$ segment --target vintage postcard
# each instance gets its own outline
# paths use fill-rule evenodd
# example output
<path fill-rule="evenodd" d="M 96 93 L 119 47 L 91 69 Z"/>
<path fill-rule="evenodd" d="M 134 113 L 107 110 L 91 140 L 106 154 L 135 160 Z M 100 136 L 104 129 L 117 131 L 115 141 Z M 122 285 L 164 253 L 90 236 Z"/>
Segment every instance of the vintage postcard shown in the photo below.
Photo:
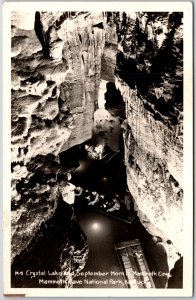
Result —
<path fill-rule="evenodd" d="M 3 78 L 4 174 L 4 294 L 15 296 L 107 297 L 166 296 L 192 296 L 193 283 L 193 42 L 192 2 L 57 2 L 5 2 L 3 10 Z"/>

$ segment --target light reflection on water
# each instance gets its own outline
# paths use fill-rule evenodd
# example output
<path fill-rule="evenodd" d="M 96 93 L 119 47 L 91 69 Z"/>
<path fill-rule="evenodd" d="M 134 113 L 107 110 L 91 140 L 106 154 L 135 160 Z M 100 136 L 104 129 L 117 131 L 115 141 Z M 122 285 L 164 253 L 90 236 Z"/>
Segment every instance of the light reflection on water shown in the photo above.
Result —
<path fill-rule="evenodd" d="M 89 256 L 87 262 L 83 271 L 99 271 L 104 272 L 113 271 L 122 272 L 114 247 L 114 244 L 138 238 L 141 243 L 151 270 L 159 271 L 161 270 L 165 272 L 168 270 L 165 251 L 156 245 L 151 237 L 146 231 L 137 218 L 130 224 L 118 221 L 118 220 L 108 217 L 97 212 L 88 207 L 84 207 L 81 203 L 76 203 L 75 212 L 77 220 L 83 231 L 87 237 L 87 240 L 89 248 Z M 166 280 L 164 277 L 154 277 L 155 283 L 158 287 L 164 287 Z M 123 286 L 117 284 L 115 288 Z M 120 275 L 117 279 L 123 280 Z M 96 287 L 98 286 L 85 286 L 83 287 Z"/>

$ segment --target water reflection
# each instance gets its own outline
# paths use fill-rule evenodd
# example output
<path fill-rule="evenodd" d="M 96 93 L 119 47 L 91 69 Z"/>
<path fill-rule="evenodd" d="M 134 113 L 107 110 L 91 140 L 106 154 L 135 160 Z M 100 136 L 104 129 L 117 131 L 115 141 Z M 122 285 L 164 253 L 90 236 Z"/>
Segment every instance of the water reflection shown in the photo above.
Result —
<path fill-rule="evenodd" d="M 153 240 L 151 235 L 146 232 L 145 228 L 142 226 L 137 216 L 131 224 L 123 222 L 117 220 L 103 215 L 95 211 L 90 207 L 83 205 L 82 199 L 77 198 L 75 205 L 75 212 L 77 220 L 82 229 L 86 235 L 89 248 L 89 256 L 83 272 L 93 272 L 97 271 L 106 272 L 110 271 L 122 272 L 114 247 L 114 244 L 133 239 L 139 239 L 141 243 L 149 266 L 151 271 L 157 271 L 168 272 L 167 259 L 166 254 L 163 248 L 158 246 Z M 155 277 L 154 279 L 156 287 L 161 288 L 165 288 L 166 277 Z M 124 276 L 120 275 L 113 278 L 120 281 L 115 285 L 115 288 L 125 288 L 127 287 L 119 283 L 124 280 Z M 97 285 L 93 282 L 92 285 L 85 285 L 79 286 L 75 285 L 75 287 L 92 288 L 102 287 Z M 114 286 L 109 284 L 103 286 L 106 288 L 114 288 Z M 78 277 L 83 280 L 83 275 Z"/>

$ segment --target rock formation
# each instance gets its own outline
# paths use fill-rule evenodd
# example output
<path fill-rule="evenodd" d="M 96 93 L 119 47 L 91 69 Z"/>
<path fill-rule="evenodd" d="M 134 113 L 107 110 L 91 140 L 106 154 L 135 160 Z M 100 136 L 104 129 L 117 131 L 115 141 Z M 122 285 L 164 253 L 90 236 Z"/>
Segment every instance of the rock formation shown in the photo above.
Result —
<path fill-rule="evenodd" d="M 116 80 L 114 79 L 116 64 L 116 57 L 118 46 L 117 35 L 116 26 L 114 26 L 113 22 L 111 23 L 107 20 L 106 24 L 105 25 L 105 45 L 102 58 L 101 67 L 101 77 L 102 79 L 108 81 L 113 82 Z"/>
<path fill-rule="evenodd" d="M 87 13 L 76 14 L 60 12 L 56 13 L 36 12 L 36 14 L 14 12 L 12 16 L 12 89 L 11 93 L 12 99 L 11 105 L 12 113 L 12 146 L 11 150 L 12 162 L 12 260 L 30 246 L 41 229 L 42 225 L 52 218 L 60 200 L 62 190 L 59 186 L 58 177 L 63 178 L 65 186 L 69 179 L 66 174 L 74 167 L 70 165 L 61 167 L 58 154 L 62 151 L 91 138 L 92 133 L 94 109 L 97 104 L 101 65 L 101 60 L 105 36 L 103 28 L 99 26 L 103 20 L 103 14 L 94 15 Z M 65 270 L 68 260 L 71 269 L 71 262 L 64 254 L 71 245 L 68 241 L 64 240 L 64 249 L 61 255 L 61 265 Z M 80 250 L 87 246 L 84 239 Z M 77 250 L 77 256 L 82 255 L 82 251 Z M 74 250 L 70 247 L 72 255 Z M 86 256 L 86 249 L 83 254 Z"/>
<path fill-rule="evenodd" d="M 183 55 L 182 48 L 183 38 L 182 33 L 183 19 L 180 13 L 136 13 L 131 15 L 125 14 L 121 17 L 121 22 L 117 21 L 119 44 L 119 51 L 117 56 L 116 87 L 120 90 L 126 105 L 126 120 L 124 124 L 125 159 L 127 170 L 127 183 L 135 202 L 135 206 L 141 221 L 148 231 L 153 235 L 161 237 L 168 252 L 168 261 L 171 268 L 178 257 L 177 252 L 183 254 L 182 232 L 183 194 L 183 107 L 183 76 L 182 72 L 183 64 Z"/>

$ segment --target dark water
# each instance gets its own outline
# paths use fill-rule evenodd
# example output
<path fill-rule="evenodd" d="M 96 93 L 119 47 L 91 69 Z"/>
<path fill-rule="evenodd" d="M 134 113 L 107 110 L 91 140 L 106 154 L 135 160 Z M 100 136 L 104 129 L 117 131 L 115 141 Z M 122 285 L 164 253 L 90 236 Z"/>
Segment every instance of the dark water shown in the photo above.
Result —
<path fill-rule="evenodd" d="M 166 253 L 162 246 L 158 245 L 152 240 L 152 236 L 146 232 L 145 228 L 142 226 L 137 217 L 135 217 L 134 221 L 130 224 L 113 219 L 96 212 L 92 209 L 83 205 L 80 200 L 75 202 L 75 212 L 77 220 L 82 229 L 86 235 L 89 248 L 89 257 L 81 276 L 77 277 L 77 280 L 81 279 L 84 284 L 75 284 L 74 288 L 97 288 L 101 287 L 110 288 L 126 288 L 123 276 L 111 276 L 111 271 L 122 272 L 113 244 L 134 239 L 139 239 L 141 243 L 148 264 L 151 271 L 166 273 L 168 270 Z M 157 276 L 153 278 L 157 288 L 164 288 L 166 283 L 166 276 Z M 108 279 L 108 284 L 100 284 L 92 281 L 92 284 L 86 284 L 84 279 L 92 280 L 93 279 L 101 280 Z M 108 276 L 95 276 L 91 273 L 98 271 L 103 272 L 109 272 Z M 115 280 L 116 281 L 115 286 L 111 283 Z"/>
<path fill-rule="evenodd" d="M 94 160 L 88 157 L 83 157 L 80 161 L 80 166 L 76 170 L 72 177 L 72 181 L 75 185 L 79 185 L 83 187 L 103 193 L 113 194 L 118 193 L 122 195 L 125 193 L 126 185 L 126 172 L 124 164 L 122 160 L 122 154 L 118 153 L 110 152 L 107 157 L 103 160 Z"/>
<path fill-rule="evenodd" d="M 94 282 L 88 285 L 84 283 L 85 272 L 92 272 L 96 271 L 107 272 L 115 271 L 122 272 L 113 244 L 134 239 L 139 239 L 144 252 L 145 257 L 149 267 L 150 271 L 161 275 L 153 277 L 156 288 L 165 288 L 167 280 L 166 274 L 169 272 L 167 261 L 167 255 L 164 248 L 160 243 L 156 243 L 140 222 L 136 214 L 132 223 L 126 223 L 121 220 L 117 220 L 106 215 L 101 214 L 92 208 L 84 206 L 81 198 L 76 198 L 75 207 L 75 212 L 77 220 L 82 229 L 86 235 L 90 251 L 88 260 L 83 272 L 84 274 L 79 277 L 83 281 L 83 285 L 75 285 L 75 287 L 82 287 L 86 288 L 101 287 L 113 288 L 114 287 L 111 283 L 99 285 Z M 72 182 L 77 185 L 77 184 L 89 189 L 108 194 L 118 193 L 122 198 L 126 190 L 126 172 L 123 160 L 122 151 L 113 156 L 113 153 L 108 153 L 107 159 L 100 161 L 95 161 L 84 156 L 80 166 L 73 175 Z M 174 277 L 169 282 L 169 288 L 182 288 L 182 263 L 180 263 L 174 273 Z M 116 281 L 115 288 L 127 287 L 120 282 L 124 280 L 122 276 L 109 276 Z M 85 275 L 90 280 L 95 278 L 90 275 Z M 100 281 L 100 275 L 96 278 Z M 107 276 L 103 277 L 107 279 Z"/>
<path fill-rule="evenodd" d="M 85 200 L 80 197 L 76 197 L 75 208 L 75 214 L 78 222 L 87 237 L 87 241 L 89 246 L 89 257 L 82 275 L 77 278 L 82 280 L 83 284 L 75 284 L 75 287 L 94 288 L 105 287 L 110 288 L 114 288 L 113 284 L 109 282 L 102 285 L 92 281 L 92 284 L 86 284 L 84 279 L 95 279 L 99 280 L 106 279 L 111 279 L 116 280 L 115 288 L 125 288 L 126 286 L 120 282 L 124 282 L 123 276 L 104 276 L 102 278 L 87 274 L 85 278 L 85 273 L 98 271 L 111 273 L 111 271 L 122 272 L 113 244 L 134 239 L 139 239 L 141 244 L 148 264 L 151 271 L 166 273 L 168 272 L 167 257 L 164 248 L 154 242 L 151 235 L 144 228 L 136 215 L 131 224 L 110 217 L 106 215 L 101 214 L 94 209 L 84 205 Z M 123 198 L 127 188 L 126 181 L 126 171 L 123 160 L 123 156 L 121 152 L 117 153 L 108 152 L 108 156 L 103 160 L 93 160 L 84 156 L 80 161 L 80 166 L 73 175 L 72 182 L 77 185 L 106 194 L 111 195 L 117 193 Z M 166 283 L 166 276 L 156 276 L 154 281 L 157 288 L 164 288 Z"/>

